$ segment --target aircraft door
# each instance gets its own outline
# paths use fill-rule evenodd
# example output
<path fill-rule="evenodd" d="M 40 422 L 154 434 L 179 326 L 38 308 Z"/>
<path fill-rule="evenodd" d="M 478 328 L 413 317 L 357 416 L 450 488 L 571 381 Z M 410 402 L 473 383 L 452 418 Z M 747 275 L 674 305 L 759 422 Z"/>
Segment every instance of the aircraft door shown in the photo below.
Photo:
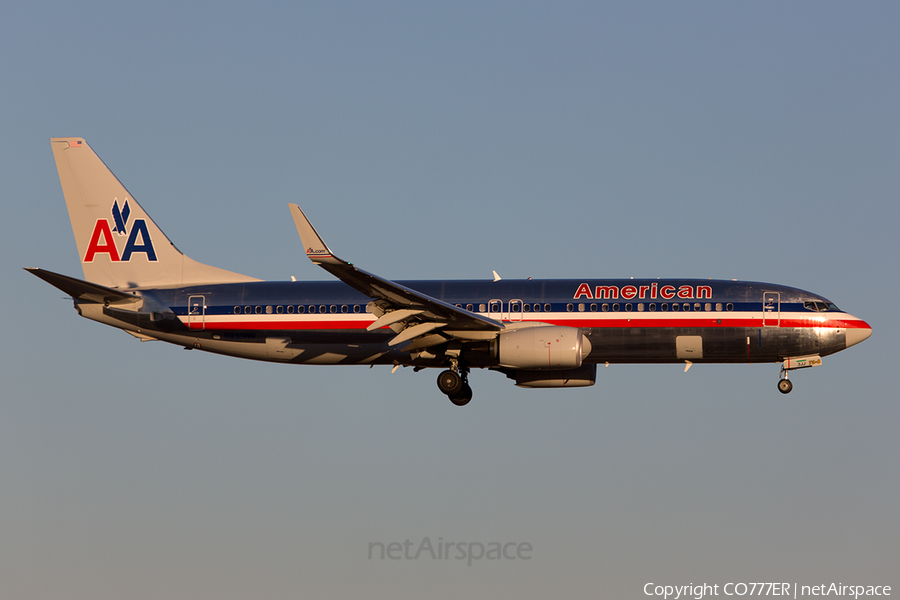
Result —
<path fill-rule="evenodd" d="M 508 308 L 508 321 L 523 321 L 523 304 L 522 300 L 518 299 L 514 299 L 509 301 Z"/>
<path fill-rule="evenodd" d="M 205 297 L 202 295 L 191 295 L 188 300 L 188 328 L 191 330 L 203 330 L 205 327 L 205 311 L 206 307 L 205 302 Z"/>
<path fill-rule="evenodd" d="M 776 327 L 780 325 L 780 294 L 777 292 L 764 292 L 763 297 L 763 320 L 762 325 L 765 327 Z"/>
<path fill-rule="evenodd" d="M 503 320 L 503 304 L 502 300 L 498 299 L 491 299 L 488 304 L 488 318 L 490 318 L 499 321 Z"/>

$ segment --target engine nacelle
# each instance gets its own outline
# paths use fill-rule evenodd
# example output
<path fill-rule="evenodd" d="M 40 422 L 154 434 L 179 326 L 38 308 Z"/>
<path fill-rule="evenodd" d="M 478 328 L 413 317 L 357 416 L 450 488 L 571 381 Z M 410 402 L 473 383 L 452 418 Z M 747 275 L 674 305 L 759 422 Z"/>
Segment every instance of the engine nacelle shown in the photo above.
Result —
<path fill-rule="evenodd" d="M 583 364 L 580 368 L 565 370 L 518 370 L 514 373 L 517 386 L 527 388 L 550 388 L 587 387 L 595 384 L 597 364 Z"/>
<path fill-rule="evenodd" d="M 496 356 L 500 366 L 518 369 L 575 369 L 581 366 L 584 357 L 588 355 L 591 349 L 590 343 L 578 328 L 559 326 L 535 326 L 521 328 L 501 333 L 496 340 Z"/>

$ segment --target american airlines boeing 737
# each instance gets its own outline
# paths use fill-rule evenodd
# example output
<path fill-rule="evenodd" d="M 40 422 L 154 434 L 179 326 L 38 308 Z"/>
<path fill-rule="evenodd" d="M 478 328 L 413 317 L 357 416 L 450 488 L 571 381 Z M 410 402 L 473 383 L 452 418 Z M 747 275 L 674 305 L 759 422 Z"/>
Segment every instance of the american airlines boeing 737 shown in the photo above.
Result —
<path fill-rule="evenodd" d="M 78 315 L 121 329 L 143 341 L 160 340 L 183 347 L 249 359 L 305 365 L 386 365 L 441 369 L 436 385 L 454 404 L 462 406 L 471 401 L 470 368 L 486 368 L 501 373 L 526 388 L 578 387 L 594 385 L 598 363 L 682 363 L 686 370 L 694 363 L 780 363 L 779 391 L 791 392 L 790 371 L 821 365 L 823 357 L 851 347 L 871 336 L 871 326 L 817 294 L 781 285 L 730 280 L 665 279 L 467 280 L 390 281 L 360 269 L 334 255 L 297 205 L 288 205 L 308 258 L 338 279 L 324 282 L 268 282 L 196 262 L 180 252 L 82 138 L 54 138 L 51 143 L 84 274 L 83 280 L 36 268 L 26 269 L 72 297 Z"/>

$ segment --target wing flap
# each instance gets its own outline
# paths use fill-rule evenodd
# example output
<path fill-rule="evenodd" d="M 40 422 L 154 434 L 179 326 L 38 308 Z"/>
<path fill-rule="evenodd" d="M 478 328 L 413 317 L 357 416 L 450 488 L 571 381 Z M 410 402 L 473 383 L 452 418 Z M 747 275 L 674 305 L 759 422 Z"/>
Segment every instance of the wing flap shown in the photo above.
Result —
<path fill-rule="evenodd" d="M 423 322 L 408 327 L 402 331 L 388 342 L 388 346 L 395 346 L 407 341 L 412 340 L 445 326 L 445 323 L 427 322 Z"/>
<path fill-rule="evenodd" d="M 367 331 L 371 331 L 395 324 L 401 321 L 407 320 L 411 317 L 424 313 L 425 309 L 398 309 L 386 313 L 381 316 L 374 322 L 367 327 Z"/>

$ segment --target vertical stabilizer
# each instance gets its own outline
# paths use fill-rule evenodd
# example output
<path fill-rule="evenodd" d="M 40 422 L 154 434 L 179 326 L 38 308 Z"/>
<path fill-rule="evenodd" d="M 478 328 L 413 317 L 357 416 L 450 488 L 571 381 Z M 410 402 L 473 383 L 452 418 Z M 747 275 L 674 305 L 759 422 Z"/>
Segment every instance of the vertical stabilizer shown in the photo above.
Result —
<path fill-rule="evenodd" d="M 51 143 L 86 281 L 113 288 L 154 287 L 191 284 L 254 281 L 258 279 L 199 263 L 186 256 L 177 249 L 82 138 L 52 138 Z"/>

